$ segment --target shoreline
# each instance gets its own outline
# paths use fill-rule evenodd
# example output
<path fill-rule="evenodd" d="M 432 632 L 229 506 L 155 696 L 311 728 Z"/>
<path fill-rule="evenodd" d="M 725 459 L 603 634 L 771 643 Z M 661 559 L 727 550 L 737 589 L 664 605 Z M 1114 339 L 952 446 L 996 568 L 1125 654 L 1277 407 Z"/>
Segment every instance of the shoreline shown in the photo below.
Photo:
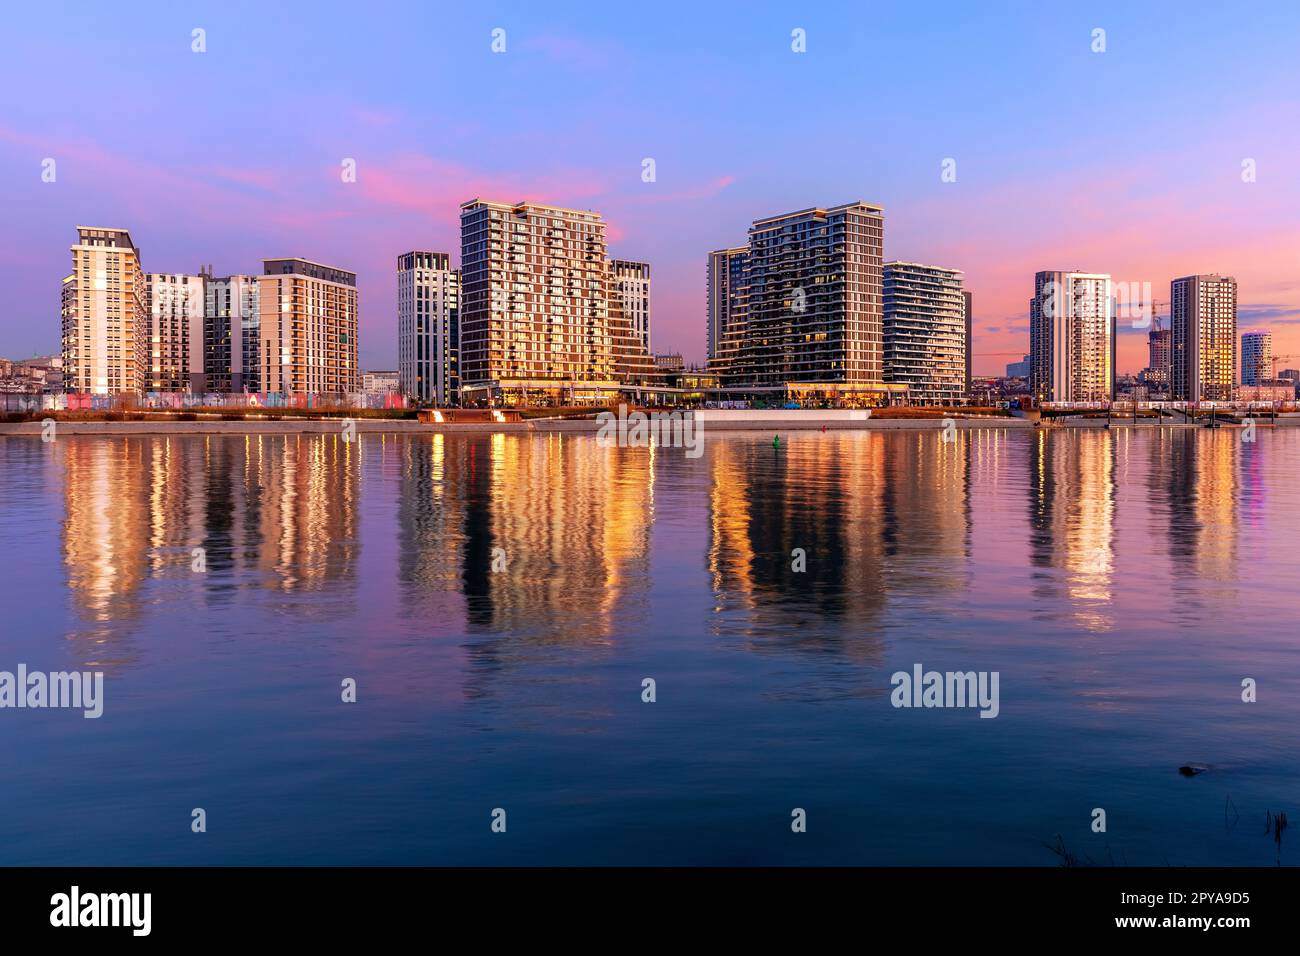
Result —
<path fill-rule="evenodd" d="M 135 422 L 57 421 L 55 436 L 208 435 L 339 435 L 343 419 L 326 420 Z M 541 420 L 503 423 L 489 422 L 428 424 L 407 420 L 376 420 L 354 419 L 355 433 L 420 435 L 427 434 L 462 434 L 595 433 L 601 426 L 596 420 Z M 755 421 L 700 422 L 704 435 L 734 432 L 793 432 L 907 430 L 929 431 L 943 429 L 943 419 L 791 420 L 764 418 Z M 1044 426 L 1025 418 L 954 418 L 957 430 L 1048 430 L 1107 427 L 1106 419 L 1089 419 Z M 41 421 L 0 423 L 0 436 L 41 438 L 44 427 Z M 1204 428 L 1204 423 L 1138 422 L 1114 419 L 1109 428 L 1137 429 Z M 1278 427 L 1289 427 L 1296 422 L 1278 421 Z M 1238 428 L 1242 426 L 1224 423 L 1221 428 Z M 1259 423 L 1259 427 L 1274 427 L 1267 423 Z"/>

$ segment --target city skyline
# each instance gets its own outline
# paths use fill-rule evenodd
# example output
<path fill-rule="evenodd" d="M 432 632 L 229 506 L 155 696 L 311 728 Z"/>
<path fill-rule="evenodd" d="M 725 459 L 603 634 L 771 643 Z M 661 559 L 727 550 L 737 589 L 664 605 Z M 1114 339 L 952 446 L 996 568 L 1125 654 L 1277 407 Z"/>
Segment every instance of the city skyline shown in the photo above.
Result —
<path fill-rule="evenodd" d="M 883 261 L 884 216 L 881 207 L 859 201 L 754 219 L 748 244 L 707 254 L 707 367 L 724 388 L 790 388 L 843 398 L 905 389 L 910 404 L 962 404 L 971 386 L 971 298 L 961 271 L 933 265 Z M 462 275 L 445 252 L 413 251 L 397 257 L 399 382 L 401 394 L 424 404 L 460 405 L 462 344 L 471 343 L 470 391 L 487 393 L 560 389 L 572 400 L 574 384 L 610 394 L 664 385 L 649 345 L 651 264 L 607 258 L 606 224 L 599 212 L 477 198 L 462 204 L 462 260 L 470 265 L 473 308 L 460 308 Z M 231 392 L 278 380 L 281 365 L 294 381 L 273 391 L 351 393 L 360 383 L 357 275 L 303 258 L 263 259 L 264 276 L 214 276 L 211 264 L 192 275 L 144 272 L 138 247 L 126 229 L 79 226 L 70 273 L 60 283 L 61 354 L 74 392 Z M 1009 378 L 1023 365 L 1032 395 L 1043 401 L 1109 401 L 1128 376 L 1115 370 L 1118 322 L 1148 329 L 1148 363 L 1136 378 L 1139 385 L 1171 386 L 1176 400 L 1231 400 L 1239 386 L 1277 386 L 1273 351 L 1271 329 L 1239 330 L 1236 279 L 1213 274 L 1175 278 L 1170 285 L 1168 329 L 1161 330 L 1151 284 L 1115 283 L 1108 274 L 1038 271 L 1031 301 L 1029 354 L 1005 367 Z M 258 294 L 279 273 L 297 273 L 306 284 L 291 293 Z M 1157 360 L 1154 342 L 1166 335 L 1171 358 Z"/>
<path fill-rule="evenodd" d="M 1238 278 L 1241 328 L 1272 327 L 1275 355 L 1300 354 L 1300 297 L 1291 227 L 1300 208 L 1295 163 L 1294 67 L 1279 56 L 1294 11 L 1262 11 L 1253 21 L 1207 32 L 1159 7 L 1138 11 L 1102 7 L 1041 22 L 1030 16 L 985 17 L 953 6 L 938 40 L 896 13 L 870 20 L 846 5 L 815 12 L 766 10 L 742 19 L 714 10 L 633 22 L 619 11 L 526 11 L 416 13 L 344 31 L 335 17 L 307 23 L 287 12 L 257 11 L 266 31 L 240 30 L 240 6 L 185 21 L 167 15 L 124 22 L 104 12 L 17 14 L 6 64 L 0 164 L 15 227 L 0 242 L 0 264 L 11 297 L 0 323 L 0 355 L 53 352 L 48 319 L 68 222 L 126 223 L 135 231 L 148 269 L 183 275 L 210 261 L 221 275 L 251 272 L 265 251 L 345 264 L 359 275 L 363 367 L 396 367 L 397 308 L 390 263 L 407 249 L 457 249 L 457 207 L 468 196 L 483 195 L 600 210 L 609 226 L 609 257 L 651 263 L 654 270 L 652 351 L 681 351 L 689 362 L 704 360 L 705 255 L 737 241 L 736 228 L 759 215 L 857 196 L 884 207 L 891 223 L 884 257 L 961 269 L 974 296 L 974 375 L 994 375 L 1025 352 L 1031 275 L 1044 268 L 1092 270 L 1161 290 L 1173 277 L 1216 272 Z M 194 111 L 194 136 L 161 136 L 148 121 L 128 132 L 78 96 L 80 80 L 52 74 L 34 95 L 18 77 L 36 65 L 52 25 L 66 49 L 148 118 L 184 106 Z M 805 148 L 846 105 L 859 99 L 854 46 L 868 38 L 883 60 L 879 71 L 909 85 L 908 105 L 880 98 L 871 123 L 847 128 L 845 156 Z M 790 117 L 779 130 L 736 109 L 741 93 L 724 91 L 703 109 L 697 88 L 725 76 L 763 82 Z M 268 88 L 291 91 L 314 85 L 331 108 L 328 122 L 307 114 L 273 122 L 258 98 Z M 346 48 L 367 68 L 336 77 L 322 65 L 280 67 L 271 55 L 278 32 L 319 53 L 321 65 Z M 1145 365 L 1146 329 L 1118 328 L 1117 372 L 1134 373 Z M 440 37 L 440 57 L 426 67 L 403 33 Z M 402 89 L 416 62 L 443 94 L 430 98 Z M 1056 116 L 1053 101 L 1087 95 L 1087 115 Z M 1220 117 L 1213 132 L 1180 120 L 1191 105 Z M 139 47 L 136 61 L 113 57 L 111 39 L 129 34 Z M 925 41 L 939 44 L 924 76 L 907 58 Z M 223 137 L 204 131 L 239 122 L 251 135 Z M 1091 33 L 1100 25 L 1108 32 L 1105 52 L 1093 53 Z M 496 27 L 507 30 L 505 53 L 490 51 Z M 793 29 L 806 30 L 806 53 L 791 50 Z M 190 50 L 195 28 L 205 30 L 205 53 Z M 1213 48 L 1216 69 L 1189 69 Z M 56 161 L 56 181 L 41 181 L 46 158 Z M 355 182 L 341 181 L 340 165 L 355 161 Z M 947 159 L 955 160 L 955 182 L 941 179 Z M 1071 144 L 1089 138 L 1084 160 Z M 596 88 L 574 82 L 596 74 Z"/>
<path fill-rule="evenodd" d="M 1170 278 L 1170 299 L 1161 298 L 1163 290 L 1148 282 L 1140 284 L 1153 286 L 1143 291 L 1143 296 L 1136 295 L 1139 282 L 1114 283 L 1108 273 L 1055 272 L 1048 270 L 1038 270 L 1033 281 L 1034 292 L 1027 310 L 1028 324 L 1025 332 L 1028 354 L 1034 351 L 1034 303 L 1041 295 L 1043 276 L 1069 277 L 1074 276 L 1106 279 L 1104 299 L 1113 312 L 1110 335 L 1113 340 L 1110 344 L 1113 366 L 1109 373 L 1112 379 L 1135 375 L 1147 366 L 1141 364 L 1133 370 L 1121 367 L 1118 355 L 1120 338 L 1127 327 L 1143 331 L 1140 356 L 1147 356 L 1148 347 L 1147 334 L 1152 327 L 1162 325 L 1167 329 L 1174 320 L 1175 290 L 1181 277 Z M 625 308 L 638 310 L 635 314 L 628 314 L 628 325 L 640 349 L 651 355 L 658 351 L 684 355 L 689 353 L 676 344 L 656 348 L 650 341 L 650 317 L 654 312 L 650 294 L 649 263 L 610 257 L 606 262 L 610 269 L 634 270 L 638 278 L 634 293 L 630 291 L 627 278 L 612 273 L 608 282 L 611 293 L 618 287 Z M 725 288 L 730 286 L 732 279 L 716 275 L 720 263 L 728 263 L 727 268 L 736 260 L 744 261 L 747 247 L 741 246 L 706 252 L 706 265 L 704 270 L 706 289 L 704 314 L 700 317 L 705 341 L 704 354 L 697 360 L 691 359 L 693 365 L 703 367 L 712 360 L 723 356 L 714 354 L 721 348 L 728 348 L 720 341 L 715 341 L 715 318 L 712 311 L 719 307 L 715 283 L 721 281 Z M 141 274 L 141 287 L 149 291 L 144 308 L 153 331 L 157 333 L 159 303 L 152 302 L 152 291 L 158 282 L 166 283 L 196 279 L 206 281 L 210 288 L 214 280 L 212 264 L 200 264 L 192 273 L 167 273 L 145 272 Z M 396 360 L 387 364 L 397 368 L 403 363 L 402 344 L 406 319 L 404 311 L 407 307 L 402 299 L 406 269 L 402 264 L 412 253 L 407 252 L 398 256 L 397 285 L 397 311 L 396 344 L 393 350 Z M 205 306 L 201 291 L 198 297 L 167 302 L 165 306 L 174 313 L 178 311 L 189 321 L 181 325 L 203 334 L 202 314 Z M 1270 342 L 1269 361 L 1281 361 L 1294 358 L 1300 359 L 1300 354 L 1278 355 L 1272 348 L 1272 328 L 1246 326 L 1237 319 L 1234 299 L 1234 329 L 1238 337 L 1266 336 Z M 439 257 L 446 262 L 441 266 L 459 285 L 461 267 L 449 265 L 462 258 L 460 246 L 455 246 L 456 252 L 418 253 Z M 141 370 L 145 380 L 151 383 L 165 383 L 167 377 L 159 366 L 158 356 L 154 356 L 151 364 Z M 172 364 L 181 361 L 189 349 L 188 340 L 182 336 L 170 345 L 176 354 L 172 356 Z M 904 263 L 888 260 L 884 264 L 913 265 L 963 275 L 962 270 L 934 264 Z M 563 208 L 526 200 L 518 202 L 495 202 L 503 207 Z M 63 307 L 61 313 L 66 321 L 68 295 L 70 290 L 67 284 L 73 277 L 69 275 L 62 280 L 63 284 L 60 294 Z M 607 232 L 610 227 L 599 210 L 570 210 L 585 215 L 589 215 L 602 222 Z M 255 284 L 256 275 L 237 275 L 217 277 L 216 283 L 228 283 L 232 280 L 249 279 Z M 171 375 L 173 390 L 185 388 L 184 375 L 178 372 Z M 791 213 L 784 213 L 756 219 L 756 223 L 765 219 L 783 219 L 800 215 L 807 210 Z M 1251 384 L 1242 378 L 1243 370 L 1238 361 L 1234 381 L 1238 384 Z M 130 230 L 113 227 L 91 227 L 101 231 L 118 232 L 129 235 Z M 971 290 L 960 291 L 965 300 L 965 308 L 970 311 Z M 973 373 L 975 378 L 988 378 L 997 377 L 998 372 Z M 198 318 L 189 317 L 187 311 L 193 304 L 198 306 Z M 358 289 L 363 286 L 359 274 L 349 273 Z M 57 349 L 43 351 L 32 351 L 31 356 L 57 353 Z M 203 373 L 201 354 L 193 374 Z M 298 256 L 287 259 L 312 263 L 310 258 Z M 373 362 L 368 367 L 380 368 L 387 366 L 382 362 Z M 967 337 L 970 329 L 971 316 L 966 315 Z M 133 248 L 139 259 L 144 259 L 138 247 Z M 17 360 L 27 357 L 15 354 L 10 360 Z M 878 211 L 884 211 L 878 206 L 864 204 Z M 209 301 L 205 303 L 210 313 L 213 303 Z M 451 326 L 456 326 L 453 308 Z M 738 343 L 733 342 L 729 348 L 734 350 Z M 360 328 L 365 329 L 367 324 L 362 320 Z M 279 260 L 260 259 L 262 263 Z M 372 355 L 376 350 L 372 347 L 369 351 Z M 367 354 L 367 350 L 363 349 L 361 355 Z M 971 376 L 968 372 L 967 378 L 968 384 Z M 968 369 L 970 358 L 967 354 Z M 980 354 L 976 348 L 974 355 Z"/>

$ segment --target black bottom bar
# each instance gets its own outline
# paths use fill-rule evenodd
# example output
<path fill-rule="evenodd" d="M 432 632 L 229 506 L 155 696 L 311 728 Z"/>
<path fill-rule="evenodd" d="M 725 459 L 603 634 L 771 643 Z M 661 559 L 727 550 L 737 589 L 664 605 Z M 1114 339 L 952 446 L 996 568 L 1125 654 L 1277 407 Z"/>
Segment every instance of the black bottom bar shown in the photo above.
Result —
<path fill-rule="evenodd" d="M 1278 932 L 1287 927 L 1299 884 L 1295 870 L 1148 868 L 808 869 L 326 869 L 322 868 L 98 869 L 0 869 L 0 905 L 6 939 L 39 937 L 90 942 L 140 939 L 208 943 L 279 939 L 300 943 L 399 940 L 412 934 L 477 932 L 485 942 L 518 936 L 537 942 L 612 929 L 623 939 L 683 940 L 678 931 L 764 941 L 773 933 L 846 931 L 861 939 L 880 933 L 904 933 L 918 940 L 1073 940 L 1078 934 L 1184 938 L 1193 934 L 1226 942 L 1256 930 Z"/>

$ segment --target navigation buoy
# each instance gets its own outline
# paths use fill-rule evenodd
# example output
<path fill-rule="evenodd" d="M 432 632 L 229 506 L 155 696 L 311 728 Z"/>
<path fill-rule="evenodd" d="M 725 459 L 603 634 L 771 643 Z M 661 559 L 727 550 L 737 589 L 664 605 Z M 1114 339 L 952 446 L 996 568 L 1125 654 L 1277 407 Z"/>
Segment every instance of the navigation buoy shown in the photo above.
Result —
<path fill-rule="evenodd" d="M 780 446 L 780 442 L 779 435 L 774 436 L 773 444 L 774 450 L 779 450 Z"/>

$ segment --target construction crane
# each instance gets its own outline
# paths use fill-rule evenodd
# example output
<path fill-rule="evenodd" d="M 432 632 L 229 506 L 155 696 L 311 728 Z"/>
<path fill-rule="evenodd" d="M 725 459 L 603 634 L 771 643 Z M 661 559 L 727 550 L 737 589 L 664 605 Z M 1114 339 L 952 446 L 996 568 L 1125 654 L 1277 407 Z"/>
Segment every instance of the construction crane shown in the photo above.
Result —
<path fill-rule="evenodd" d="M 1153 299 L 1150 303 L 1151 331 L 1162 331 L 1160 315 L 1159 316 L 1160 307 L 1169 305 L 1169 303 Z"/>
<path fill-rule="evenodd" d="M 1277 367 L 1279 362 L 1290 360 L 1300 359 L 1300 354 L 1274 354 L 1271 359 L 1272 363 L 1272 367 L 1270 371 L 1271 378 L 1277 379 Z"/>

